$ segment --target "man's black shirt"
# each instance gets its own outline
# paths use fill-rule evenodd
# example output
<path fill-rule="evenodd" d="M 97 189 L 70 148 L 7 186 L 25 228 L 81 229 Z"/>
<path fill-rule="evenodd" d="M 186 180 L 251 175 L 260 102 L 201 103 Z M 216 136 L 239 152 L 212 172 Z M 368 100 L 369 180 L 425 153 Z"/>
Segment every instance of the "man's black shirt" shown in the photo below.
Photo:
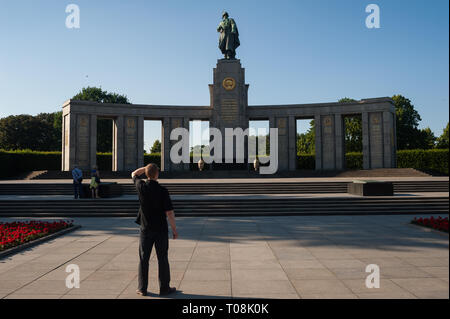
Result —
<path fill-rule="evenodd" d="M 132 178 L 139 196 L 140 207 L 136 222 L 141 225 L 141 229 L 154 232 L 168 232 L 168 226 L 165 212 L 167 211 L 174 210 L 172 204 L 168 190 L 156 181 L 152 180 L 142 180 L 135 176 Z"/>

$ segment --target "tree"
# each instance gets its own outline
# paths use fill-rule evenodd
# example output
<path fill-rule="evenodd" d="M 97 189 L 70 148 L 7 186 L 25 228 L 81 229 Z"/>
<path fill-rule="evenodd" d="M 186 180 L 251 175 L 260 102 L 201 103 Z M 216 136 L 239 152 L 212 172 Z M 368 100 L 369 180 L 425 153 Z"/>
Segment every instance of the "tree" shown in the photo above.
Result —
<path fill-rule="evenodd" d="M 314 120 L 310 120 L 310 127 L 306 133 L 300 133 L 302 134 L 297 133 L 297 154 L 313 154 L 315 151 L 315 129 Z"/>
<path fill-rule="evenodd" d="M 345 143 L 345 152 L 362 152 L 362 120 L 361 116 L 355 116 L 351 117 L 344 117 Z"/>
<path fill-rule="evenodd" d="M 129 100 L 125 95 L 121 95 L 116 93 L 108 93 L 108 92 L 96 87 L 88 87 L 83 89 L 71 99 L 75 100 L 79 100 L 90 101 L 101 103 L 111 103 L 130 104 Z M 109 119 L 98 119 L 97 124 L 97 151 L 102 152 L 112 152 L 112 121 Z"/>
<path fill-rule="evenodd" d="M 420 130 L 418 127 L 421 118 L 419 114 L 414 108 L 414 106 L 409 99 L 401 95 L 395 95 L 391 98 L 394 102 L 396 113 L 397 145 L 397 149 L 428 149 L 434 147 L 435 141 L 435 137 L 432 131 L 428 128 Z M 356 117 L 346 117 L 344 121 L 345 125 L 345 148 L 346 152 L 362 152 L 362 121 L 360 116 Z M 356 100 L 349 98 L 343 98 L 338 101 L 342 103 L 349 102 L 355 102 Z"/>
<path fill-rule="evenodd" d="M 346 152 L 358 152 L 362 151 L 362 125 L 361 116 L 355 116 L 353 117 L 344 117 L 345 140 L 345 144 Z M 297 153 L 302 154 L 311 154 L 315 152 L 315 138 L 314 119 L 310 123 L 310 129 L 305 133 L 297 134 Z M 356 100 L 349 98 L 343 98 L 338 101 L 341 103 L 351 102 L 355 102 Z"/>
<path fill-rule="evenodd" d="M 419 114 L 414 108 L 414 106 L 409 99 L 401 95 L 395 95 L 391 98 L 394 102 L 396 113 L 397 142 L 397 147 L 399 150 L 406 149 L 411 149 L 422 148 L 420 147 L 427 143 L 422 139 L 427 135 L 425 134 L 421 134 L 418 128 L 419 122 L 422 120 Z"/>
<path fill-rule="evenodd" d="M 449 148 L 449 123 L 447 123 L 447 124 L 443 131 L 442 135 L 437 138 L 436 144 L 436 148 L 442 149 Z"/>
<path fill-rule="evenodd" d="M 55 115 L 54 116 L 53 126 L 58 133 L 59 131 L 59 137 L 61 140 L 62 126 L 62 111 L 58 111 L 58 112 L 51 113 Z"/>
<path fill-rule="evenodd" d="M 362 152 L 362 120 L 361 115 L 356 115 L 354 116 L 350 116 L 344 117 L 345 145 L 345 152 Z M 340 103 L 356 102 L 355 99 L 345 97 L 339 100 Z"/>
<path fill-rule="evenodd" d="M 362 152 L 362 123 L 361 116 L 354 116 L 352 117 L 344 117 L 345 143 L 345 148 L 346 152 Z M 304 154 L 311 154 L 315 152 L 315 138 L 314 119 L 310 123 L 310 129 L 305 133 L 297 134 L 297 153 Z M 346 97 L 339 100 L 338 102 L 342 103 L 351 102 L 356 102 L 356 100 Z"/>
<path fill-rule="evenodd" d="M 115 93 L 111 93 L 104 91 L 100 88 L 94 87 L 87 87 L 83 89 L 71 99 L 77 100 L 90 101 L 101 103 L 111 103 L 130 104 L 130 103 L 126 95 L 122 95 Z"/>
<path fill-rule="evenodd" d="M 434 134 L 428 126 L 427 128 L 419 130 L 416 132 L 417 136 L 416 148 L 423 149 L 430 149 L 434 148 L 436 143 L 436 139 L 437 139 Z"/>
<path fill-rule="evenodd" d="M 41 138 L 42 144 L 39 148 L 53 151 L 56 150 L 61 150 L 61 142 L 62 134 L 61 130 L 62 124 L 61 122 L 62 118 L 62 112 L 55 112 L 51 113 L 41 113 L 36 116 L 37 121 L 40 122 L 41 134 L 45 134 Z"/>
<path fill-rule="evenodd" d="M 55 118 L 55 113 L 41 113 L 36 116 L 26 115 L 14 115 L 0 119 L 0 148 L 11 150 L 26 149 L 45 151 L 61 150 L 61 132 L 56 130 L 54 126 Z"/>
<path fill-rule="evenodd" d="M 161 143 L 157 138 L 153 144 L 153 145 L 150 150 L 150 153 L 160 153 L 161 151 Z"/>

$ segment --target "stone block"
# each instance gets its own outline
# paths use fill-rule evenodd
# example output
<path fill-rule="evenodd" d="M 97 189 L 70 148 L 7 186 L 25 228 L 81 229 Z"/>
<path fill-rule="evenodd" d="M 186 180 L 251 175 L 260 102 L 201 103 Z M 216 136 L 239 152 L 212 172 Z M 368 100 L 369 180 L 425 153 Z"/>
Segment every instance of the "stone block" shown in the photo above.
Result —
<path fill-rule="evenodd" d="M 393 196 L 394 192 L 393 191 L 393 182 L 377 181 L 362 181 L 358 180 L 347 184 L 347 192 L 350 194 L 362 196 Z"/>

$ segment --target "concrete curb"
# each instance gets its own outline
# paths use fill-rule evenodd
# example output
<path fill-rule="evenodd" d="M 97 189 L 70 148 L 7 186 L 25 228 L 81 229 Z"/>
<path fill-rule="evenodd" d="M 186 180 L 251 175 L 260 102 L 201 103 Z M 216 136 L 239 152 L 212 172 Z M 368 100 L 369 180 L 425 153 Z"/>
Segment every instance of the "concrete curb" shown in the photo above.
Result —
<path fill-rule="evenodd" d="M 437 234 L 441 236 L 448 237 L 449 237 L 449 233 L 442 231 L 436 230 L 432 228 L 411 223 L 408 223 L 409 226 L 414 228 L 419 229 L 425 232 L 429 232 Z"/>
<path fill-rule="evenodd" d="M 19 252 L 26 249 L 42 243 L 58 237 L 81 228 L 81 225 L 74 225 L 70 227 L 49 235 L 32 241 L 26 243 L 18 246 L 13 247 L 4 251 L 0 252 L 0 260 L 8 256 Z"/>

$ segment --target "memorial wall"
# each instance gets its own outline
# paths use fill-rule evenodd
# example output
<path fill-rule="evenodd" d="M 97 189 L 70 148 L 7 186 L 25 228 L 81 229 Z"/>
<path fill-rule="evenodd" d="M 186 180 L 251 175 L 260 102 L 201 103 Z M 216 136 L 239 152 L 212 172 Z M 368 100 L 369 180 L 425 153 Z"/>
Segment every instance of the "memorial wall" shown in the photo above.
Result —
<path fill-rule="evenodd" d="M 83 169 L 89 169 L 96 165 L 97 117 L 113 119 L 113 171 L 130 171 L 143 165 L 143 130 L 144 120 L 162 120 L 162 148 L 161 169 L 165 171 L 189 170 L 189 163 L 174 164 L 170 159 L 170 149 L 177 141 L 170 141 L 170 131 L 181 126 L 189 130 L 189 121 L 194 120 L 209 121 L 210 126 L 219 129 L 225 138 L 225 128 L 248 128 L 250 120 L 268 120 L 270 128 L 278 128 L 278 171 L 296 170 L 296 119 L 315 119 L 315 136 L 316 170 L 345 170 L 344 117 L 357 115 L 362 117 L 363 145 L 363 169 L 382 168 L 393 168 L 396 164 L 396 147 L 395 108 L 391 99 L 386 97 L 359 100 L 355 102 L 248 106 L 248 93 L 249 85 L 245 83 L 245 70 L 241 65 L 240 60 L 232 59 L 220 59 L 213 71 L 213 84 L 209 84 L 210 98 L 210 106 L 186 106 L 119 104 L 112 104 L 70 100 L 66 101 L 63 106 L 62 170 L 67 171 L 72 169 L 75 163 Z"/>

